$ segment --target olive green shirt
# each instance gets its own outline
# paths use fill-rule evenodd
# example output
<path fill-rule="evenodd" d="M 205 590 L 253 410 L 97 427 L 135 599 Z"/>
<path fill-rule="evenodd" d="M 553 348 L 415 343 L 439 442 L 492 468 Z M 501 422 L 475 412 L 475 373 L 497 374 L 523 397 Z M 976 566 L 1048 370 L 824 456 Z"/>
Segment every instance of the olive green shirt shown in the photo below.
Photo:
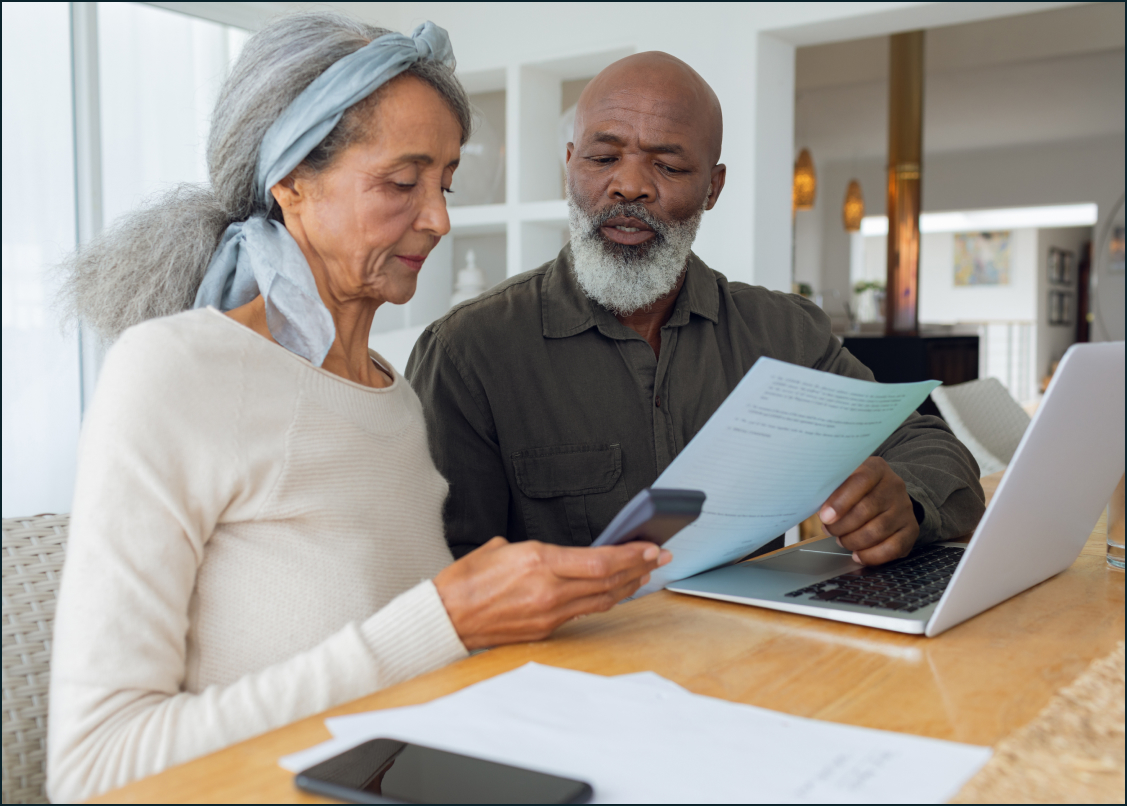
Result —
<path fill-rule="evenodd" d="M 433 460 L 451 485 L 445 511 L 447 539 L 455 556 L 462 556 L 496 535 L 576 546 L 589 545 L 634 494 L 650 485 L 688 443 L 761 355 L 850 377 L 873 380 L 872 373 L 839 344 L 822 309 L 802 297 L 726 280 L 693 254 L 670 319 L 662 329 L 659 357 L 644 339 L 582 293 L 572 270 L 569 246 L 554 261 L 503 282 L 480 297 L 460 305 L 425 330 L 414 348 L 405 373 L 423 403 Z M 939 418 L 912 414 L 877 451 L 905 482 L 921 526 L 921 543 L 969 534 L 985 510 L 976 461 Z"/>

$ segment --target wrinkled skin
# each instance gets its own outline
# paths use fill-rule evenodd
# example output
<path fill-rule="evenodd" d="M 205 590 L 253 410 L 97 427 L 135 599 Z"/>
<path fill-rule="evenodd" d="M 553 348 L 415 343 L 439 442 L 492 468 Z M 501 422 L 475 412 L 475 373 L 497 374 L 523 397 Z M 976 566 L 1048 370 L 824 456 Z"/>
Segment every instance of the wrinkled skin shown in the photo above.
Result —
<path fill-rule="evenodd" d="M 725 185 L 726 167 L 720 162 L 723 128 L 719 101 L 707 83 L 690 66 L 663 52 L 646 52 L 627 57 L 609 66 L 586 86 L 577 105 L 574 142 L 567 145 L 568 177 L 570 195 L 589 212 L 603 211 L 618 203 L 638 203 L 662 222 L 684 221 L 703 207 L 713 209 Z M 919 535 L 919 526 L 904 484 L 884 460 L 873 457 L 864 462 L 826 501 L 819 514 L 826 530 L 863 565 L 879 564 L 907 555 Z M 648 308 L 617 319 L 646 339 L 657 355 L 661 348 L 660 329 L 669 321 L 684 275 L 671 292 Z M 609 240 L 624 244 L 639 244 L 654 236 L 643 221 L 611 218 L 600 232 Z"/>
<path fill-rule="evenodd" d="M 711 88 L 688 65 L 662 52 L 647 52 L 627 57 L 609 66 L 585 87 L 576 109 L 575 141 L 567 146 L 569 191 L 589 213 L 597 213 L 621 202 L 642 204 L 656 219 L 668 223 L 684 221 L 698 212 L 704 204 L 711 210 L 723 189 L 727 168 L 718 162 L 722 135 L 722 120 L 719 103 Z M 671 291 L 648 308 L 616 318 L 636 331 L 659 353 L 661 328 L 668 321 L 684 278 Z M 611 218 L 600 232 L 613 243 L 640 244 L 654 236 L 649 227 L 641 220 Z M 621 232 L 615 225 L 639 229 L 634 233 Z"/>
<path fill-rule="evenodd" d="M 368 336 L 376 309 L 384 303 L 402 304 L 412 298 L 427 255 L 450 229 L 444 196 L 458 164 L 462 131 L 438 93 L 420 80 L 407 76 L 389 82 L 375 110 L 368 138 L 345 149 L 326 170 L 315 174 L 300 167 L 271 189 L 288 229 L 307 259 L 323 301 L 333 317 L 338 332 L 322 367 L 341 377 L 376 389 L 393 382 L 368 356 Z M 433 581 L 460 639 L 468 649 L 546 638 L 561 623 L 580 615 L 606 610 L 647 582 L 651 571 L 672 557 L 649 542 L 602 548 L 567 548 L 533 542 L 511 544 L 497 536 L 487 544 L 442 570 Z M 228 314 L 272 342 L 261 296 Z"/>

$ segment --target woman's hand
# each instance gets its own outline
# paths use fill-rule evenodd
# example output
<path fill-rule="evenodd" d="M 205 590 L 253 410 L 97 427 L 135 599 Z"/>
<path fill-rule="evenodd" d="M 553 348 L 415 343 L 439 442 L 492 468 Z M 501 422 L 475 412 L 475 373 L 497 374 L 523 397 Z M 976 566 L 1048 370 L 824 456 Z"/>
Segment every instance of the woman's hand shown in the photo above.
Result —
<path fill-rule="evenodd" d="M 594 548 L 563 547 L 532 541 L 511 544 L 502 537 L 495 537 L 486 544 L 442 570 L 433 580 L 457 633 L 468 650 L 546 638 L 561 624 L 579 615 L 605 611 L 625 597 L 630 596 L 649 580 L 650 571 L 671 561 L 672 555 L 649 542 L 633 542 L 622 545 Z"/>

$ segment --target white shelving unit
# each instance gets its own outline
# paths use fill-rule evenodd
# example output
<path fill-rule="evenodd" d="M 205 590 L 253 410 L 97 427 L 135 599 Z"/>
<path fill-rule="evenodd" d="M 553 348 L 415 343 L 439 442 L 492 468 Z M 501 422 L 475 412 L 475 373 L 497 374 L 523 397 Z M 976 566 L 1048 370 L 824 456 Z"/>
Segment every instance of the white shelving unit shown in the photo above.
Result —
<path fill-rule="evenodd" d="M 456 195 L 449 208 L 452 230 L 430 255 L 421 274 L 416 296 L 404 306 L 381 306 L 373 326 L 371 344 L 402 370 L 407 353 L 421 329 L 448 311 L 455 273 L 464 264 L 466 249 L 473 248 L 490 285 L 536 267 L 553 258 L 568 240 L 568 214 L 558 147 L 560 114 L 574 104 L 586 82 L 608 65 L 634 51 L 622 48 L 545 62 L 512 64 L 494 69 L 462 74 L 458 76 L 492 129 L 502 136 L 504 155 L 504 184 L 497 203 L 455 207 Z"/>

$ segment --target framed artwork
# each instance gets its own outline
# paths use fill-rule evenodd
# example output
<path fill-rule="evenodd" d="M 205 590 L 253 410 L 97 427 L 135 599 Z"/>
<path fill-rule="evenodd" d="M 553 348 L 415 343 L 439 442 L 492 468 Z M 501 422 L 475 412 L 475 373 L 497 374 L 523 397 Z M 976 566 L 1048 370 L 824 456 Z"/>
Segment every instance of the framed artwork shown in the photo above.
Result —
<path fill-rule="evenodd" d="M 1061 275 L 1062 252 L 1055 247 L 1050 247 L 1048 253 L 1047 270 L 1049 284 L 1059 284 Z"/>
<path fill-rule="evenodd" d="M 1072 285 L 1075 269 L 1075 253 L 1055 247 L 1050 247 L 1048 255 L 1047 270 L 1049 283 L 1057 285 Z"/>
<path fill-rule="evenodd" d="M 1074 277 L 1075 261 L 1075 253 L 1068 251 L 1063 251 L 1061 254 L 1061 283 L 1067 285 L 1071 285 Z"/>
<path fill-rule="evenodd" d="M 954 237 L 954 286 L 1010 285 L 1012 242 L 1010 230 L 1001 232 L 956 233 Z"/>
<path fill-rule="evenodd" d="M 1050 290 L 1048 304 L 1048 324 L 1053 325 L 1072 325 L 1074 321 L 1075 300 L 1073 292 Z"/>

